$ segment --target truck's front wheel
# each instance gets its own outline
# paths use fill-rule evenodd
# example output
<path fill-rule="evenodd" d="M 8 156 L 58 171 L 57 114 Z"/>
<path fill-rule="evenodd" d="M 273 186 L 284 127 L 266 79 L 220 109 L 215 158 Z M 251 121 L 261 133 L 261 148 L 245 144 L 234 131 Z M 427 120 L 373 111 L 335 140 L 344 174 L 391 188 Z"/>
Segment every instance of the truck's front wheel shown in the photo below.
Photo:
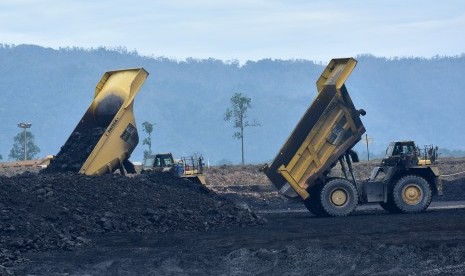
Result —
<path fill-rule="evenodd" d="M 432 193 L 431 188 L 427 181 L 423 178 L 419 176 L 412 175 L 408 175 L 400 179 L 395 185 L 393 190 L 393 194 L 394 203 L 399 210 L 404 213 L 418 213 L 423 211 L 427 209 L 431 202 L 432 197 Z"/>
<path fill-rule="evenodd" d="M 332 180 L 328 182 L 322 187 L 320 195 L 320 199 L 322 210 L 329 216 L 346 216 L 355 210 L 357 206 L 358 202 L 358 194 L 356 189 L 354 185 L 349 181 L 345 179 L 338 178 Z"/>
<path fill-rule="evenodd" d="M 379 203 L 382 208 L 387 211 L 394 214 L 403 212 L 395 205 L 395 204 L 393 200 L 388 197 L 388 201 L 386 202 L 381 202 Z"/>
<path fill-rule="evenodd" d="M 381 202 L 379 203 L 382 208 L 387 211 L 391 213 L 397 214 L 398 213 L 402 213 L 402 212 L 397 206 L 394 201 L 393 196 L 393 188 L 391 187 L 387 187 L 389 188 L 387 196 L 387 202 Z"/>

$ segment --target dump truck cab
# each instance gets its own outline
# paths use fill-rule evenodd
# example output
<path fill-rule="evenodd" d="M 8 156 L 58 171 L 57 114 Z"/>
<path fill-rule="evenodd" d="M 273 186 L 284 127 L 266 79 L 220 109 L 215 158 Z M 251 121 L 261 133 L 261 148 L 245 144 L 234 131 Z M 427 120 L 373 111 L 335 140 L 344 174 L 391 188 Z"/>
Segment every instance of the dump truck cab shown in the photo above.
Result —
<path fill-rule="evenodd" d="M 146 156 L 144 160 L 142 169 L 145 171 L 168 171 L 172 169 L 175 163 L 175 161 L 172 154 L 170 153 L 159 153 L 161 154 L 150 155 Z"/>
<path fill-rule="evenodd" d="M 404 174 L 410 173 L 421 174 L 428 178 L 433 178 L 440 175 L 436 164 L 437 158 L 437 147 L 435 148 L 431 146 L 424 149 L 422 155 L 422 150 L 416 146 L 414 141 L 398 141 L 396 142 L 391 142 L 387 148 L 385 157 L 382 160 L 379 167 L 374 168 L 370 176 L 369 180 L 374 180 L 378 177 L 379 173 L 384 173 L 390 177 L 400 177 Z M 437 188 L 435 184 L 433 187 L 433 192 L 437 192 L 441 187 Z"/>
<path fill-rule="evenodd" d="M 390 165 L 390 166 L 398 164 L 400 162 L 405 166 L 403 167 L 418 166 L 418 152 L 414 142 L 412 141 L 407 141 L 403 142 L 391 142 L 386 150 L 385 158 L 381 161 L 383 165 Z"/>

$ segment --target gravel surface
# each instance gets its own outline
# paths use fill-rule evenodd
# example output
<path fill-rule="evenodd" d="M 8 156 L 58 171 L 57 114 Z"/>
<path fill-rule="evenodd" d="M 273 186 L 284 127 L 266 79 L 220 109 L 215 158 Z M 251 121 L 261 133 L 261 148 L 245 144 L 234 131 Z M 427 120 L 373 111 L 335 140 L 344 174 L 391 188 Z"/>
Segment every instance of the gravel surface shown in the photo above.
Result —
<path fill-rule="evenodd" d="M 465 209 L 452 209 L 409 215 L 394 215 L 383 212 L 359 213 L 343 218 L 317 218 L 308 213 L 284 213 L 267 215 L 268 223 L 255 227 L 233 227 L 229 229 L 224 228 L 211 231 L 162 233 L 155 235 L 133 235 L 129 234 L 101 236 L 96 242 L 96 246 L 89 249 L 64 252 L 53 251 L 27 254 L 32 261 L 16 268 L 17 275 L 48 275 L 98 276 L 170 275 L 313 275 L 465 275 Z"/>

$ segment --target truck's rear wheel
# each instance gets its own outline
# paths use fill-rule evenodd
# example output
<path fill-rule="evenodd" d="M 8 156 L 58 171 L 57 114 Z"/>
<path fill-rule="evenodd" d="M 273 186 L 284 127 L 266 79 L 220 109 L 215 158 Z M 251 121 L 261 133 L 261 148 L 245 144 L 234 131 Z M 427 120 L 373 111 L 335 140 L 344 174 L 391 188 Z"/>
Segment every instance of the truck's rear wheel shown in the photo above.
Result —
<path fill-rule="evenodd" d="M 321 189 L 320 185 L 315 185 L 308 190 L 308 191 L 310 195 L 304 202 L 305 205 L 308 210 L 312 213 L 317 216 L 327 216 L 327 214 L 323 211 L 320 199 Z"/>
<path fill-rule="evenodd" d="M 409 175 L 402 178 L 395 184 L 392 195 L 395 206 L 403 213 L 418 213 L 423 211 L 427 209 L 431 202 L 432 197 L 432 193 L 431 188 L 427 181 L 423 177 L 413 175 Z"/>
<path fill-rule="evenodd" d="M 357 206 L 358 202 L 358 194 L 356 188 L 349 180 L 337 178 L 332 180 L 327 183 L 321 188 L 320 199 L 322 209 L 325 214 L 329 216 L 346 216 L 355 210 Z"/>

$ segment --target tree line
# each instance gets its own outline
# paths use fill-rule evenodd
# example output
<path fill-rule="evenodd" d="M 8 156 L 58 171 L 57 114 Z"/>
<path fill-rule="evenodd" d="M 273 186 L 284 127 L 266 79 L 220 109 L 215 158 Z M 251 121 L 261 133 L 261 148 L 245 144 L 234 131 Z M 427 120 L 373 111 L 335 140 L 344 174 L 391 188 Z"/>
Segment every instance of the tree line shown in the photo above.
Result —
<path fill-rule="evenodd" d="M 245 127 L 245 162 L 257 163 L 270 161 L 305 111 L 316 94 L 315 82 L 328 61 L 316 62 L 305 60 L 283 60 L 267 59 L 246 62 L 242 64 L 212 59 L 194 59 L 176 60 L 159 57 L 146 57 L 116 49 L 90 49 L 73 48 L 57 50 L 30 45 L 0 46 L 0 72 L 3 77 L 0 86 L 2 93 L 0 104 L 3 122 L 0 126 L 0 147 L 3 159 L 7 159 L 18 116 L 18 107 L 21 107 L 21 118 L 35 118 L 33 131 L 37 143 L 46 154 L 57 152 L 72 130 L 91 100 L 95 86 L 104 71 L 140 66 L 151 73 L 135 101 L 135 114 L 138 125 L 145 120 L 156 121 L 156 138 L 152 131 L 151 150 L 172 150 L 176 155 L 202 152 L 213 164 L 225 158 L 239 165 L 242 161 L 240 135 L 230 138 L 240 127 L 230 133 L 234 120 L 224 121 L 225 109 L 231 108 L 230 99 L 234 92 L 240 92 L 252 99 L 253 109 L 249 109 L 249 123 L 253 123 L 253 118 L 259 118 L 261 127 Z M 461 127 L 460 120 L 451 120 L 465 116 L 465 109 L 461 108 L 465 95 L 461 91 L 465 83 L 465 78 L 461 77 L 465 63 L 465 56 L 449 57 L 437 57 L 432 59 L 412 58 L 385 58 L 366 55 L 357 57 L 359 63 L 347 82 L 347 87 L 356 107 L 365 109 L 368 115 L 363 118 L 364 125 L 376 142 L 370 143 L 370 152 L 382 152 L 390 141 L 401 139 L 413 139 L 419 144 L 437 144 L 440 148 L 463 149 L 464 132 L 460 131 Z M 141 160 L 148 145 L 141 140 L 141 144 L 132 155 L 133 160 Z M 366 147 L 356 148 L 361 152 Z"/>

